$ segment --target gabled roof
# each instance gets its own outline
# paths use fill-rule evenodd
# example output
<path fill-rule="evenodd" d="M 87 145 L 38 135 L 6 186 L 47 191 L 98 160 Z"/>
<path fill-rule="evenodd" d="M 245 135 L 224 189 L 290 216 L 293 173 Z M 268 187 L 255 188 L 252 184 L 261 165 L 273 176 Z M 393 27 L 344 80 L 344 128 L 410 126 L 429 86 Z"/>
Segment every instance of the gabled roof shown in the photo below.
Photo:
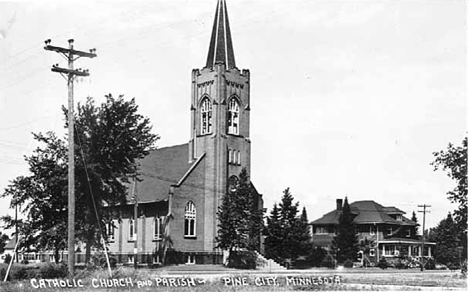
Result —
<path fill-rule="evenodd" d="M 229 23 L 227 10 L 225 0 L 218 0 L 215 15 L 208 54 L 206 66 L 208 68 L 212 68 L 217 63 L 224 63 L 227 69 L 236 68 Z"/>
<path fill-rule="evenodd" d="M 141 177 L 142 181 L 138 181 L 136 185 L 136 193 L 138 198 L 138 202 L 142 203 L 159 201 L 167 199 L 169 191 L 171 185 L 175 185 L 179 183 L 183 177 L 185 177 L 191 168 L 195 164 L 204 157 L 203 154 L 200 158 L 189 163 L 188 152 L 188 144 L 184 144 L 162 148 L 153 151 L 143 159 L 139 161 Z M 129 202 L 132 202 L 132 185 L 129 185 L 127 198 Z"/>
<path fill-rule="evenodd" d="M 367 200 L 365 201 L 357 201 L 350 204 L 350 209 L 351 213 L 356 215 L 353 221 L 356 224 L 381 224 L 385 223 L 387 224 L 410 225 L 418 225 L 414 222 L 402 216 L 402 220 L 397 220 L 391 217 L 389 214 L 404 214 L 404 212 L 394 207 L 385 207 L 371 200 Z M 327 213 L 320 218 L 310 223 L 316 225 L 333 225 L 337 224 L 342 211 L 334 210 L 328 213 Z"/>

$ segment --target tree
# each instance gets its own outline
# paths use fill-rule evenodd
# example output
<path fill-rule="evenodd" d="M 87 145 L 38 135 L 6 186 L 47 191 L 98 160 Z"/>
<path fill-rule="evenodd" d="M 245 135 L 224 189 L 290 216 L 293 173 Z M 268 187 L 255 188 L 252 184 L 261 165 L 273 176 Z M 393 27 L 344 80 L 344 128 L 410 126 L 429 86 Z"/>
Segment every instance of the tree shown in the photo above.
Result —
<path fill-rule="evenodd" d="M 272 258 L 281 263 L 289 263 L 296 260 L 300 256 L 309 256 L 312 247 L 309 226 L 306 209 L 304 207 L 300 216 L 298 216 L 298 212 L 299 202 L 294 203 L 294 199 L 288 188 L 283 191 L 283 195 L 279 206 L 275 203 L 270 215 L 267 219 L 267 225 L 265 233 L 265 253 L 268 258 Z"/>
<path fill-rule="evenodd" d="M 0 231 L 0 253 L 1 255 L 4 251 L 4 246 L 5 248 L 6 243 L 9 239 L 8 235 L 4 234 L 3 235 Z"/>
<path fill-rule="evenodd" d="M 416 223 L 418 223 L 418 221 L 415 211 L 413 211 L 412 214 L 411 220 Z M 415 238 L 418 237 L 419 229 L 417 225 L 414 228 L 414 236 Z"/>
<path fill-rule="evenodd" d="M 332 247 L 336 254 L 336 258 L 339 263 L 342 263 L 347 260 L 356 260 L 358 251 L 358 240 L 353 221 L 354 218 L 352 214 L 346 197 L 343 204 L 342 211 L 339 218 L 339 223 L 337 229 L 337 234 L 332 242 Z"/>
<path fill-rule="evenodd" d="M 250 182 L 246 169 L 243 168 L 234 187 L 223 196 L 222 203 L 217 213 L 219 222 L 218 227 L 218 234 L 216 238 L 217 246 L 222 249 L 229 250 L 229 261 L 232 261 L 233 250 L 246 249 L 252 251 L 258 249 L 263 225 L 263 210 L 259 209 L 256 203 L 257 195 L 255 190 Z"/>
<path fill-rule="evenodd" d="M 22 237 L 21 246 L 27 249 L 31 247 L 41 250 L 50 250 L 54 252 L 56 261 L 58 261 L 59 252 L 66 247 L 67 221 L 67 168 L 66 164 L 67 152 L 64 142 L 55 136 L 51 131 L 45 134 L 33 134 L 34 139 L 41 143 L 41 147 L 36 148 L 31 156 L 24 158 L 28 164 L 31 175 L 27 176 L 20 176 L 14 179 L 2 195 L 2 197 L 11 197 L 10 207 L 14 209 L 16 205 L 22 206 L 21 211 L 27 218 L 23 221 L 16 222 L 9 215 L 2 218 L 8 228 L 13 228 L 17 223 Z"/>
<path fill-rule="evenodd" d="M 273 259 L 276 261 L 281 261 L 282 259 L 280 257 L 283 241 L 283 234 L 280 220 L 280 216 L 278 206 L 275 202 L 269 216 L 267 219 L 267 225 L 264 232 L 265 238 L 264 247 L 265 245 L 265 257 Z"/>
<path fill-rule="evenodd" d="M 133 99 L 125 101 L 122 95 L 115 99 L 109 94 L 100 106 L 95 106 L 93 99 L 89 97 L 85 104 L 78 104 L 75 127 L 75 172 L 76 218 L 75 222 L 76 238 L 86 243 L 86 263 L 90 260 L 91 247 L 101 247 L 101 234 L 105 239 L 108 235 L 100 228 L 110 222 L 111 215 L 106 207 L 126 203 L 127 186 L 130 180 L 138 176 L 137 160 L 147 155 L 159 136 L 152 134 L 149 119 L 137 114 L 138 107 Z M 25 246 L 31 244 L 39 248 L 59 250 L 65 248 L 66 243 L 67 225 L 68 185 L 67 181 L 68 167 L 67 149 L 64 141 L 58 138 L 50 131 L 46 135 L 34 134 L 34 138 L 45 145 L 41 148 L 37 148 L 30 157 L 25 158 L 29 165 L 31 176 L 16 177 L 1 196 L 12 196 L 11 206 L 18 204 L 25 207 L 20 211 L 28 216 L 21 226 Z M 64 109 L 65 118 L 69 113 Z"/>
<path fill-rule="evenodd" d="M 440 221 L 434 231 L 434 237 L 436 244 L 436 249 L 434 253 L 434 257 L 436 261 L 445 265 L 458 263 L 459 257 L 457 246 L 459 245 L 459 240 L 457 230 L 458 229 L 450 213 L 448 213 L 447 217 L 441 221 Z"/>
<path fill-rule="evenodd" d="M 453 144 L 449 143 L 447 150 L 443 150 L 433 153 L 435 160 L 431 163 L 434 167 L 434 171 L 441 169 L 447 172 L 447 175 L 451 178 L 456 181 L 457 184 L 455 188 L 447 193 L 449 200 L 453 203 L 458 204 L 458 208 L 453 213 L 458 229 L 458 238 L 463 248 L 462 257 L 466 260 L 467 252 L 467 214 L 468 210 L 467 195 L 467 167 L 468 137 L 465 137 L 462 142 L 462 146 L 454 146 Z"/>
<path fill-rule="evenodd" d="M 76 192 L 77 200 L 76 213 L 81 215 L 77 217 L 77 237 L 86 243 L 86 263 L 89 259 L 92 246 L 100 246 L 100 236 L 95 236 L 101 234 L 107 239 L 107 234 L 102 232 L 101 227 L 110 222 L 112 215 L 104 211 L 106 205 L 111 206 L 126 203 L 127 187 L 131 179 L 136 179 L 138 172 L 137 160 L 145 157 L 153 147 L 159 137 L 151 132 L 150 120 L 140 115 L 134 98 L 128 101 L 124 100 L 123 95 L 115 98 L 110 94 L 105 96 L 107 100 L 98 107 L 92 98 L 88 98 L 85 104 L 78 104 L 76 120 L 76 147 L 79 151 L 76 167 L 77 178 L 76 185 Z M 64 109 L 65 115 L 69 114 Z"/>

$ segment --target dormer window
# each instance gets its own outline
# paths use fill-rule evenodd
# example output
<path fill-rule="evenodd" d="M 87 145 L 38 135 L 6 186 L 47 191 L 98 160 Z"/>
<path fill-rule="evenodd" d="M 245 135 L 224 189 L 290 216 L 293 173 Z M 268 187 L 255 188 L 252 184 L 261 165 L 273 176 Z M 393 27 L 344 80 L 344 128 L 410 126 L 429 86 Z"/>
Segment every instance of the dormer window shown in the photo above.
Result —
<path fill-rule="evenodd" d="M 231 98 L 228 105 L 228 134 L 239 135 L 239 104 L 236 98 Z"/>
<path fill-rule="evenodd" d="M 396 216 L 396 220 L 398 221 L 402 221 L 402 215 L 401 214 L 397 214 Z"/>
<path fill-rule="evenodd" d="M 201 135 L 210 134 L 212 131 L 212 104 L 209 98 L 205 97 L 202 101 L 200 111 L 201 109 L 201 126 L 200 133 Z"/>

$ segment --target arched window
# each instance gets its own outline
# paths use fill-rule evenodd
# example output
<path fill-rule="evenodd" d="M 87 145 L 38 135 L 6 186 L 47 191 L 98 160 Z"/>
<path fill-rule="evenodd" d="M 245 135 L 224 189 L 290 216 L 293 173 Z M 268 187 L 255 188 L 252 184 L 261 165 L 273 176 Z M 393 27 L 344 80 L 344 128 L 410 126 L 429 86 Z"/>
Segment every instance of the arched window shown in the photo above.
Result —
<path fill-rule="evenodd" d="M 154 222 L 154 228 L 153 239 L 158 240 L 159 240 L 162 238 L 163 228 L 163 217 L 155 217 Z"/>
<path fill-rule="evenodd" d="M 231 193 L 233 193 L 237 191 L 238 186 L 239 182 L 239 178 L 237 176 L 233 175 L 229 177 L 228 182 L 228 191 Z"/>
<path fill-rule="evenodd" d="M 207 98 L 204 98 L 201 104 L 201 130 L 200 134 L 205 135 L 203 134 L 208 134 L 212 132 L 212 105 L 210 100 L 206 97 Z"/>
<path fill-rule="evenodd" d="M 195 237 L 196 235 L 196 208 L 193 202 L 188 202 L 185 208 L 185 218 L 184 231 L 184 235 L 187 237 Z"/>
<path fill-rule="evenodd" d="M 237 135 L 239 134 L 239 104 L 236 98 L 231 98 L 228 105 L 228 134 L 232 134 Z"/>

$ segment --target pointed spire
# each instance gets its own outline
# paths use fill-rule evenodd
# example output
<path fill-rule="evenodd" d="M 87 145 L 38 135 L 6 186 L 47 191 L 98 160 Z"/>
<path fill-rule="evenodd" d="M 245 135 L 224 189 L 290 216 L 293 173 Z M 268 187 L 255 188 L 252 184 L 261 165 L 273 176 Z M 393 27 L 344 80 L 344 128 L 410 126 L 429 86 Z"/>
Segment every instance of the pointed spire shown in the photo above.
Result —
<path fill-rule="evenodd" d="M 225 0 L 218 0 L 213 27 L 209 49 L 206 67 L 213 68 L 214 64 L 220 62 L 226 64 L 226 68 L 230 69 L 236 67 L 235 62 L 233 47 L 231 36 L 229 23 L 227 9 Z"/>

